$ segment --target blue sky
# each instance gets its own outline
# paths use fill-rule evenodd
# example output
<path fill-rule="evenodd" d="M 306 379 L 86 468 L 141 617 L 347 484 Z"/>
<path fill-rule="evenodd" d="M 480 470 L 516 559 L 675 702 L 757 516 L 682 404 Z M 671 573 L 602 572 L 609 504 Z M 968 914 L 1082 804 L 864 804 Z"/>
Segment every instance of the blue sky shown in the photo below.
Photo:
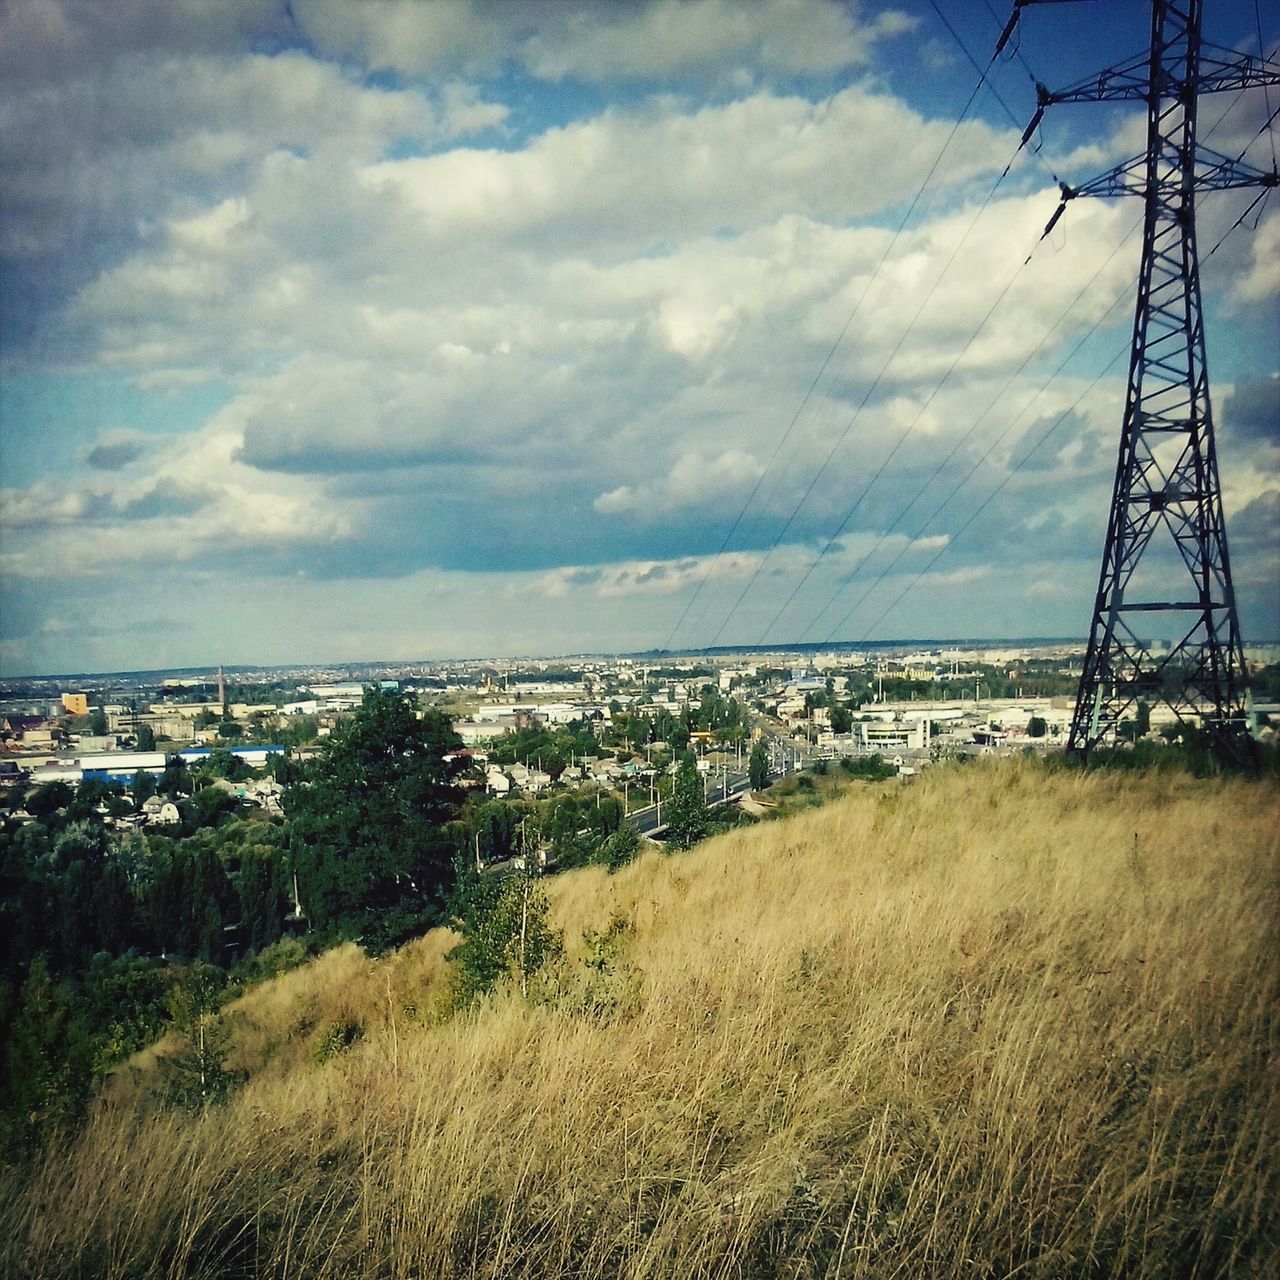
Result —
<path fill-rule="evenodd" d="M 1137 0 L 1034 6 L 957 129 L 966 102 L 1007 15 L 997 0 L 933 5 L 822 0 L 647 0 L 630 4 L 292 0 L 11 0 L 0 15 L 0 486 L 0 671 L 8 674 L 220 663 L 349 660 L 931 635 L 1084 634 L 1092 601 L 1115 454 L 1138 243 L 1136 201 L 1078 201 L 1041 245 L 1060 179 L 1079 181 L 1142 149 L 1142 117 L 1115 106 L 1058 107 L 1000 182 L 1035 103 L 1031 75 L 1058 86 L 1142 48 L 1148 19 Z M 1273 200 L 1205 264 L 1203 276 L 1225 505 L 1246 640 L 1279 636 L 1280 206 Z M 1200 132 L 1215 149 L 1272 167 L 1263 94 L 1204 101 Z M 1207 4 L 1210 40 L 1257 51 L 1252 1 Z M 1252 193 L 1227 193 L 1200 204 L 1203 249 L 1230 228 Z M 1263 5 L 1263 45 L 1275 51 L 1275 10 Z"/>

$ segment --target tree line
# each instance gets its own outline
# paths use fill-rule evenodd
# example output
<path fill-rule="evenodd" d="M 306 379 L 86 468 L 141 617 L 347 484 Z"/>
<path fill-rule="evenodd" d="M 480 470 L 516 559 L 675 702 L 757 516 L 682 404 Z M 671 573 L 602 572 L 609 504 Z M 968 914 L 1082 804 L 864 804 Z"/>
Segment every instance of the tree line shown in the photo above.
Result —
<path fill-rule="evenodd" d="M 494 862 L 520 859 L 531 873 L 543 857 L 561 868 L 597 863 L 615 870 L 634 857 L 640 844 L 615 795 L 562 792 L 543 800 L 494 801 L 464 783 L 471 764 L 448 717 L 435 710 L 420 712 L 405 694 L 370 688 L 359 708 L 333 731 L 310 762 L 273 759 L 271 771 L 284 788 L 282 815 L 246 808 L 220 780 L 237 781 L 250 771 L 235 754 L 216 750 L 194 770 L 174 756 L 159 776 L 141 772 L 126 786 L 96 779 L 42 784 L 22 798 L 30 819 L 0 821 L 0 1156 L 17 1158 L 84 1113 L 96 1082 L 131 1053 L 172 1029 L 189 1036 L 188 1075 L 173 1095 L 206 1099 L 218 1080 L 216 1009 L 235 990 L 319 948 L 350 938 L 376 954 L 446 921 L 468 932 L 492 902 L 511 912 L 510 894 L 476 869 Z M 714 829 L 692 755 L 686 753 L 674 779 L 667 812 L 671 844 L 685 848 Z M 655 733 L 702 725 L 732 729 L 742 722 L 738 704 L 715 696 L 694 716 L 632 727 Z M 535 730 L 502 745 L 496 755 L 544 747 L 580 754 L 596 741 L 580 724 L 543 741 Z M 164 829 L 122 829 L 111 820 L 132 813 L 154 794 L 176 804 L 180 822 Z M 529 889 L 519 906 L 528 944 Z"/>

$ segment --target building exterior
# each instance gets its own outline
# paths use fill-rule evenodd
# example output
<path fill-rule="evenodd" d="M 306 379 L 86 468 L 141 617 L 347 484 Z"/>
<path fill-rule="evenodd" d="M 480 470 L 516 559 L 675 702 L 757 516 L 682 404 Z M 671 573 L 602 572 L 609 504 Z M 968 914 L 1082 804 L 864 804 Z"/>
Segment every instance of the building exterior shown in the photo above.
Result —
<path fill-rule="evenodd" d="M 930 723 L 926 718 L 912 721 L 893 722 L 877 721 L 864 721 L 855 726 L 861 746 L 867 751 L 882 751 L 888 749 L 927 749 L 930 738 Z"/>

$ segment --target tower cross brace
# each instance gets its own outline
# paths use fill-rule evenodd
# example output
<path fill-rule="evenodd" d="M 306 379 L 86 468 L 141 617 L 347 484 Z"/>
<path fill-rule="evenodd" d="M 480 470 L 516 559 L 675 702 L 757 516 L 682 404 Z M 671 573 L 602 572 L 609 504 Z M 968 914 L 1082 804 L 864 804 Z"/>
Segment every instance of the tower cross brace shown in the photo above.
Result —
<path fill-rule="evenodd" d="M 1245 732 L 1246 670 L 1229 558 L 1208 380 L 1196 237 L 1195 198 L 1198 191 L 1278 184 L 1279 177 L 1196 146 L 1197 107 L 1200 94 L 1280 83 L 1280 65 L 1203 44 L 1200 0 L 1153 0 L 1150 51 L 1054 93 L 1038 85 L 1038 110 L 1023 139 L 1028 140 L 1048 106 L 1071 102 L 1144 100 L 1147 108 L 1146 152 L 1078 188 L 1062 184 L 1062 202 L 1049 225 L 1056 223 L 1068 201 L 1080 196 L 1139 195 L 1145 202 L 1143 238 L 1125 402 L 1108 524 L 1084 665 L 1067 750 L 1084 756 L 1116 740 L 1123 719 L 1145 705 L 1164 704 L 1183 723 L 1199 723 L 1220 750 L 1233 755 Z M 1171 636 L 1166 650 L 1145 638 L 1163 627 Z M 1036 0 L 1017 0 L 1012 25 L 1020 8 Z"/>

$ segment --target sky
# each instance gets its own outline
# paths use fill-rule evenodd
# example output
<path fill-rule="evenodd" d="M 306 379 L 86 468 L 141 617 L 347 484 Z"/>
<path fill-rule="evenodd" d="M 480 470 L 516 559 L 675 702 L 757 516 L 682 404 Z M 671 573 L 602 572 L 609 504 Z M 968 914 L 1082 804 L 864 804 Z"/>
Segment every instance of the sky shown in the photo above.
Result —
<path fill-rule="evenodd" d="M 1043 242 L 1060 180 L 1080 182 L 1144 149 L 1142 112 L 1120 104 L 1051 107 L 1031 146 L 1017 147 L 1035 104 L 1033 77 L 1058 88 L 1144 47 L 1147 6 L 1134 0 L 1035 5 L 979 86 L 1007 11 L 999 0 L 681 0 L 493 2 L 462 0 L 5 0 L 0 28 L 0 674 L 567 653 L 809 641 L 1087 634 L 1114 470 L 1140 238 L 1138 200 L 1076 200 Z M 1280 195 L 1232 231 L 1202 267 L 1208 354 L 1231 555 L 1245 642 L 1280 638 Z M 1205 96 L 1199 134 L 1214 150 L 1273 168 L 1264 93 Z M 1206 38 L 1231 49 L 1275 51 L 1280 28 L 1273 5 L 1208 0 Z M 1233 227 L 1255 192 L 1207 194 L 1197 209 L 1202 256 Z"/>

